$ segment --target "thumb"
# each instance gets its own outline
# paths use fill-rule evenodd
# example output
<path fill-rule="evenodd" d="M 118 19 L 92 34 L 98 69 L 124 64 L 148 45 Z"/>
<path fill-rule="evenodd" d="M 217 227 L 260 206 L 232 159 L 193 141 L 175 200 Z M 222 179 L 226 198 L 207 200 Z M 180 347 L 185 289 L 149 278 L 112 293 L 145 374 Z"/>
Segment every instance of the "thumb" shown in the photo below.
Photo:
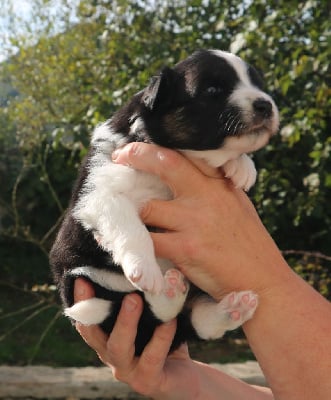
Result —
<path fill-rule="evenodd" d="M 127 145 L 122 148 L 115 151 L 112 155 L 112 159 L 114 163 L 121 164 L 159 176 L 162 181 L 170 188 L 175 198 L 188 192 L 197 191 L 202 186 L 205 175 L 201 173 L 198 166 L 196 166 L 182 155 L 175 151 L 152 144 L 139 142 L 135 142 Z"/>

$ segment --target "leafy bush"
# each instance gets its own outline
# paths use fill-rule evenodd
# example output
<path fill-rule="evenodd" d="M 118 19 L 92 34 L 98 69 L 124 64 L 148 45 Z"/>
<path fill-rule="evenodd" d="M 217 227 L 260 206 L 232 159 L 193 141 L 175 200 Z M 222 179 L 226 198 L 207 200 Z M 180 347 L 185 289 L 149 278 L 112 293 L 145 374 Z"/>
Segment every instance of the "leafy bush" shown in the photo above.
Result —
<path fill-rule="evenodd" d="M 331 239 L 329 232 L 331 209 L 328 204 L 331 194 L 331 74 L 329 61 L 331 57 L 331 14 L 329 2 L 321 0 L 300 2 L 268 1 L 242 2 L 238 0 L 217 1 L 145 0 L 81 1 L 75 5 L 65 0 L 59 1 L 56 9 L 48 1 L 32 0 L 33 14 L 27 21 L 9 9 L 8 2 L 0 1 L 0 5 L 11 17 L 11 28 L 7 26 L 9 42 L 0 43 L 0 47 L 9 49 L 8 58 L 0 67 L 0 182 L 2 186 L 0 201 L 1 318 L 6 317 L 0 343 L 0 360 L 11 363 L 66 361 L 64 357 L 51 355 L 47 361 L 39 350 L 46 345 L 42 339 L 57 338 L 59 344 L 67 326 L 58 317 L 59 306 L 51 286 L 47 254 L 68 201 L 79 163 L 86 153 L 90 132 L 96 124 L 105 119 L 131 95 L 145 86 L 151 76 L 165 65 L 171 65 L 198 48 L 219 48 L 232 50 L 264 72 L 266 84 L 279 106 L 282 120 L 280 134 L 255 156 L 259 172 L 258 182 L 251 194 L 261 217 L 281 249 L 286 250 L 292 266 L 327 297 L 331 297 L 329 276 Z M 24 321 L 33 313 L 28 352 L 15 352 L 15 340 L 20 337 L 23 327 L 18 321 Z M 67 339 L 66 348 L 77 346 L 75 335 Z M 72 362 L 83 363 L 80 355 L 88 351 L 84 348 Z M 85 360 L 91 363 L 94 356 L 88 353 Z"/>

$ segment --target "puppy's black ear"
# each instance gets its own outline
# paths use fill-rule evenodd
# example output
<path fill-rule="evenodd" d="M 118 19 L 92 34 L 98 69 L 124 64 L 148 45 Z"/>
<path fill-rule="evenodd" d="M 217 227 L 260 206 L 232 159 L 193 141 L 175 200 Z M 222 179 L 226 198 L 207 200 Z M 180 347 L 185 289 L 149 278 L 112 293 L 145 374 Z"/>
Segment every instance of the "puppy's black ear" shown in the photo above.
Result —
<path fill-rule="evenodd" d="M 170 103 L 175 91 L 176 73 L 173 69 L 166 67 L 160 72 L 159 75 L 152 77 L 150 83 L 144 91 L 142 98 L 143 103 L 149 110 L 153 111 L 156 107 L 161 106 L 165 106 Z"/>

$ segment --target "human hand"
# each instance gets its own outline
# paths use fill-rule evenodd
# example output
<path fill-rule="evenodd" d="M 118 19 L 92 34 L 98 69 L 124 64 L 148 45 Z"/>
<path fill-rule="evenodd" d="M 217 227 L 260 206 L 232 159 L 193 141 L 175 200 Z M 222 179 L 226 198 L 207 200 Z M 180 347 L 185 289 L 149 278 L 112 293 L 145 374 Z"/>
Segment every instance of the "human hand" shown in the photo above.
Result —
<path fill-rule="evenodd" d="M 109 337 L 97 326 L 85 326 L 77 323 L 76 328 L 87 344 L 96 351 L 103 363 L 110 367 L 115 378 L 128 384 L 138 393 L 157 399 L 188 400 L 195 398 L 199 390 L 199 381 L 195 363 L 189 357 L 187 347 L 183 346 L 168 356 L 169 349 L 176 330 L 176 321 L 161 325 L 157 328 L 151 340 L 139 358 L 134 356 L 134 343 L 136 335 L 138 322 L 141 315 L 143 304 L 139 294 L 130 294 L 124 298 L 122 307 L 113 330 Z M 74 293 L 75 302 L 84 300 L 94 296 L 93 287 L 83 279 L 79 278 L 75 280 Z"/>
<path fill-rule="evenodd" d="M 222 298 L 225 293 L 250 288 L 258 293 L 278 284 L 276 274 L 270 274 L 271 262 L 282 258 L 279 251 L 262 224 L 251 202 L 242 190 L 235 189 L 229 180 L 223 179 L 218 171 L 198 161 L 191 162 L 178 153 L 158 146 L 144 143 L 132 143 L 113 154 L 113 162 L 129 165 L 134 168 L 158 175 L 171 189 L 174 199 L 169 201 L 153 200 L 147 203 L 141 212 L 142 219 L 148 225 L 163 228 L 163 233 L 151 233 L 156 253 L 160 257 L 169 259 L 194 283 L 217 299 Z M 283 278 L 279 275 L 279 281 Z"/>

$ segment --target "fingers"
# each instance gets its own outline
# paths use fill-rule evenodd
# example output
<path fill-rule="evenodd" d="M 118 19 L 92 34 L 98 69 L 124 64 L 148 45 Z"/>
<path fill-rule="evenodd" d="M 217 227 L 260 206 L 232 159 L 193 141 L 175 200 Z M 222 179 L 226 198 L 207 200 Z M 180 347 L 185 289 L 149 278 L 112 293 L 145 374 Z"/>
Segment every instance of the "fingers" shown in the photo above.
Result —
<path fill-rule="evenodd" d="M 134 390 L 140 393 L 153 398 L 159 398 L 159 395 L 155 396 L 155 394 L 160 392 L 162 387 L 165 383 L 165 366 L 170 348 L 176 329 L 176 321 L 175 320 L 157 327 L 151 340 L 146 347 L 140 358 L 137 359 L 137 363 L 128 381 Z"/>
<path fill-rule="evenodd" d="M 154 398 L 152 393 L 158 393 L 162 384 L 164 384 L 164 367 L 168 356 L 169 350 L 175 334 L 176 328 L 176 320 L 170 322 L 157 327 L 151 340 L 145 348 L 142 354 L 139 358 L 134 357 L 133 354 L 121 359 L 112 353 L 112 362 L 114 377 L 127 383 L 137 392 Z M 115 340 L 111 337 L 109 341 L 109 346 L 115 346 Z M 117 352 L 118 356 L 122 350 L 118 350 Z M 125 337 L 125 336 L 122 337 L 122 341 Z"/>
<path fill-rule="evenodd" d="M 175 197 L 185 192 L 185 188 L 199 186 L 201 179 L 201 172 L 189 161 L 185 157 L 174 151 L 153 144 L 140 143 L 131 143 L 113 153 L 112 158 L 115 163 L 129 165 L 136 169 L 151 173 L 157 175 L 169 186 Z"/>
<path fill-rule="evenodd" d="M 85 326 L 79 323 L 76 323 L 76 328 L 86 343 L 98 353 L 102 351 L 105 346 L 107 341 L 107 337 L 98 326 Z M 94 297 L 95 293 L 92 285 L 83 278 L 76 278 L 74 285 L 74 302 L 76 303 L 80 301 L 88 299 Z"/>
<path fill-rule="evenodd" d="M 77 278 L 74 283 L 74 302 L 76 303 L 80 301 L 88 299 L 94 297 L 94 290 L 92 285 L 84 279 L 82 278 Z"/>
<path fill-rule="evenodd" d="M 138 366 L 141 372 L 147 376 L 158 376 L 163 369 L 165 361 L 168 355 L 176 330 L 177 324 L 175 320 L 170 321 L 157 327 L 151 340 L 146 347 L 139 360 Z"/>
<path fill-rule="evenodd" d="M 98 355 L 103 362 L 121 371 L 121 379 L 125 379 L 122 376 L 127 375 L 133 367 L 135 344 L 135 340 L 138 322 L 142 311 L 142 302 L 141 297 L 135 294 L 131 294 L 124 298 L 116 323 L 110 336 L 109 337 L 103 332 L 99 326 L 93 325 L 87 326 L 77 323 L 76 328 L 87 344 L 98 353 Z"/>
<path fill-rule="evenodd" d="M 148 202 L 143 206 L 140 212 L 140 218 L 146 225 L 150 226 L 154 226 L 166 230 L 173 231 L 177 231 L 186 220 L 184 215 L 187 214 L 187 207 L 182 206 L 181 202 L 166 201 L 160 200 L 155 199 Z"/>
<path fill-rule="evenodd" d="M 92 325 L 86 326 L 76 322 L 76 328 L 79 333 L 87 344 L 95 351 L 103 361 L 102 355 L 105 351 L 107 343 L 108 336 L 102 331 L 100 327 L 96 325 Z"/>
<path fill-rule="evenodd" d="M 174 263 L 179 269 L 181 266 L 181 262 L 184 257 L 183 250 L 183 244 L 180 235 L 172 232 L 162 233 L 155 233 L 151 232 L 150 234 L 153 242 L 155 253 L 159 258 L 163 258 L 168 259 Z"/>
<path fill-rule="evenodd" d="M 124 299 L 116 323 L 110 336 L 107 345 L 107 353 L 103 357 L 116 368 L 121 377 L 115 376 L 119 379 L 123 379 L 125 375 L 127 375 L 133 367 L 132 363 L 134 358 L 135 346 L 135 341 L 138 323 L 142 312 L 143 306 L 142 300 L 138 294 L 129 294 Z"/>
<path fill-rule="evenodd" d="M 96 351 L 101 360 L 112 369 L 114 377 L 119 380 L 127 383 L 135 390 L 146 395 L 155 393 L 160 390 L 160 386 L 164 381 L 164 367 L 176 330 L 176 321 L 174 320 L 157 327 L 152 338 L 139 358 L 135 357 L 135 342 L 138 324 L 143 308 L 143 300 L 138 294 L 134 293 L 126 296 L 124 299 L 114 327 L 109 337 L 97 326 L 84 326 L 80 324 L 76 324 L 77 330 L 89 346 Z M 75 283 L 75 300 L 78 301 L 88 298 L 94 295 L 92 286 L 82 279 L 77 279 Z"/>

